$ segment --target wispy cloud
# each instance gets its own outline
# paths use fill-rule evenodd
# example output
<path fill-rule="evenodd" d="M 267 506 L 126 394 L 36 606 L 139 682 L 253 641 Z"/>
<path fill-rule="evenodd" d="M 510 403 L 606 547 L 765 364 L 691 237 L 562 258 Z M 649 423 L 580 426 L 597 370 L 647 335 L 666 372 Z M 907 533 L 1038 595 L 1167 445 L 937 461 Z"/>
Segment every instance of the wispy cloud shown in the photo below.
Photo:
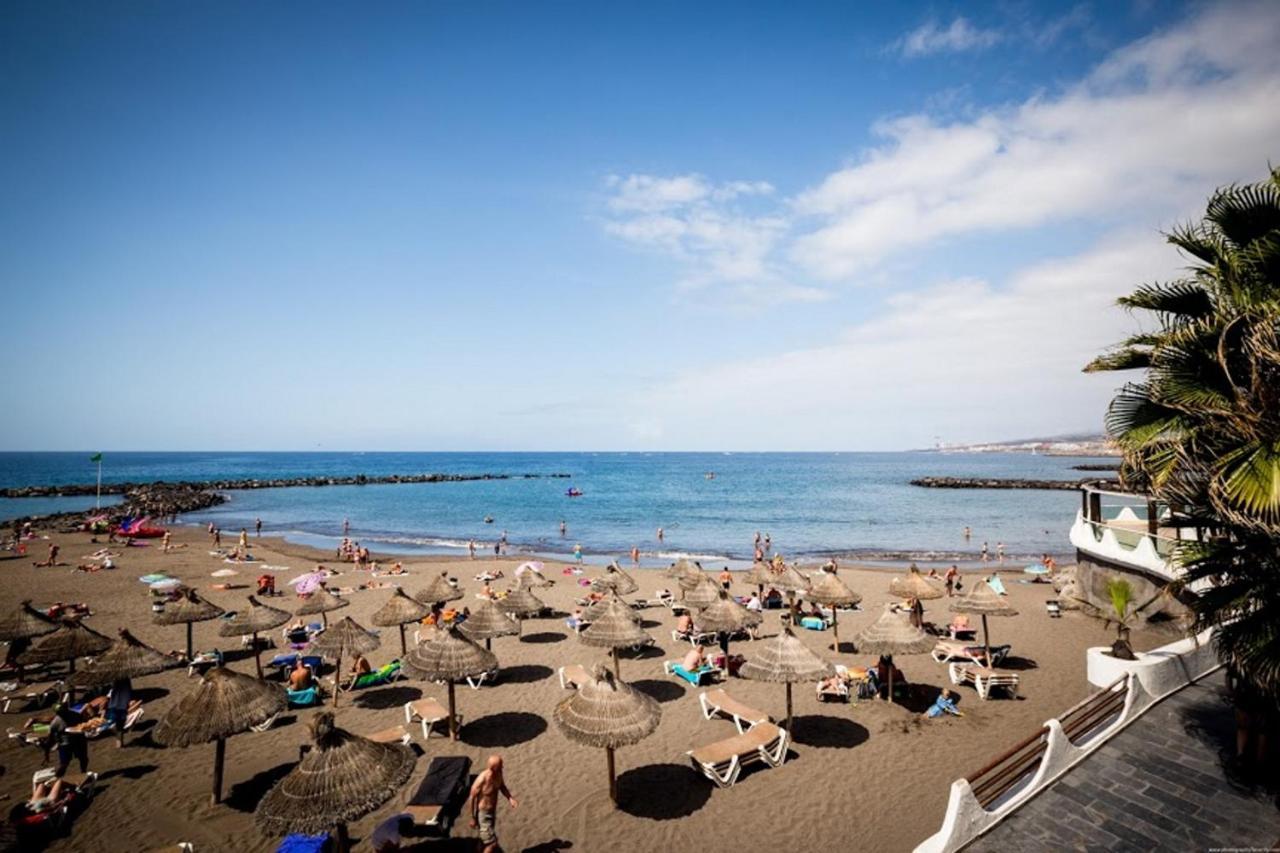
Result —
<path fill-rule="evenodd" d="M 978 28 L 964 17 L 957 17 L 948 26 L 942 26 L 937 20 L 930 20 L 895 42 L 892 47 L 907 59 L 942 53 L 953 53 L 984 50 L 997 44 L 1005 37 L 998 30 Z"/>

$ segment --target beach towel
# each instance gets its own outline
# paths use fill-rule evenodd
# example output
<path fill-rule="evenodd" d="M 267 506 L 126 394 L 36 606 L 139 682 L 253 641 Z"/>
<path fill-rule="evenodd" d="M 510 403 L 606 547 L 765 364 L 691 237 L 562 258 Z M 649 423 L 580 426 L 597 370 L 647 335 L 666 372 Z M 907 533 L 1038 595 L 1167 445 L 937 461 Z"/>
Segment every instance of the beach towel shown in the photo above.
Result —
<path fill-rule="evenodd" d="M 394 677 L 399 671 L 401 666 L 400 661 L 396 660 L 375 671 L 358 676 L 350 689 L 359 689 L 380 684 Z"/>
<path fill-rule="evenodd" d="M 328 833 L 314 835 L 296 834 L 286 835 L 276 849 L 276 853 L 330 853 L 333 849 L 332 841 Z"/>
<path fill-rule="evenodd" d="M 994 592 L 1000 595 L 1007 595 L 1007 592 L 1001 579 L 997 576 L 993 575 L 987 582 Z"/>

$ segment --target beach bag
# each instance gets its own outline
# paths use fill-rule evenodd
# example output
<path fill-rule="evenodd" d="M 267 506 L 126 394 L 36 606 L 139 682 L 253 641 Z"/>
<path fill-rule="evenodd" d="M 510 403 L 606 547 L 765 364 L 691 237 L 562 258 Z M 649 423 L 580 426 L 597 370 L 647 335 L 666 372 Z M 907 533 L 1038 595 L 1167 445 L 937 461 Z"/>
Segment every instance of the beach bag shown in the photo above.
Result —
<path fill-rule="evenodd" d="M 286 836 L 281 842 L 275 853 L 330 853 L 333 849 L 332 841 L 328 833 L 309 835 L 294 833 Z"/>

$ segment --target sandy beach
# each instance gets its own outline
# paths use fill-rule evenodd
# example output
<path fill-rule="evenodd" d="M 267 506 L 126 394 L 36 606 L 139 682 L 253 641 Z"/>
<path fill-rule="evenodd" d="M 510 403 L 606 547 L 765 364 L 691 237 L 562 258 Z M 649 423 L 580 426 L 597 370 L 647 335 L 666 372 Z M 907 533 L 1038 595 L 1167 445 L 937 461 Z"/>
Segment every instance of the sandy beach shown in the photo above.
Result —
<path fill-rule="evenodd" d="M 1018 617 L 991 620 L 995 642 L 1013 644 L 1011 667 L 1020 671 L 1020 698 L 980 701 L 971 688 L 960 689 L 965 717 L 922 721 L 920 713 L 947 682 L 946 667 L 921 654 L 896 659 L 916 690 L 905 706 L 867 700 L 850 705 L 819 703 L 810 684 L 795 690 L 794 746 L 784 766 L 747 772 L 734 788 L 719 790 L 691 769 L 684 752 L 733 734 L 731 722 L 702 719 L 696 688 L 663 673 L 662 661 L 680 657 L 689 646 L 670 637 L 675 618 L 664 608 L 646 609 L 644 626 L 658 645 L 646 655 L 622 659 L 622 677 L 661 702 L 662 721 L 654 735 L 618 754 L 620 808 L 608 802 L 604 752 L 576 745 L 561 735 L 550 718 L 555 704 L 567 696 L 555 677 L 560 665 L 603 663 L 605 652 L 582 644 L 560 617 L 526 621 L 522 635 L 493 641 L 503 671 L 495 685 L 457 691 L 463 722 L 460 742 L 414 736 L 422 753 L 410 785 L 421 778 L 432 756 L 462 754 L 478 764 L 495 751 L 506 757 L 508 781 L 520 808 L 499 807 L 500 838 L 507 851 L 604 850 L 731 851 L 807 848 L 906 851 L 939 828 L 951 782 L 975 769 L 1087 695 L 1084 648 L 1113 638 L 1101 622 L 1073 612 L 1051 620 L 1044 609 L 1052 587 L 1025 583 L 1012 571 L 1004 580 Z M 213 746 L 159 749 L 147 734 L 170 705 L 197 685 L 183 668 L 135 681 L 147 713 L 121 750 L 110 740 L 91 741 L 91 768 L 101 774 L 98 794 L 52 850 L 137 851 L 190 841 L 198 851 L 269 851 L 276 845 L 253 826 L 252 812 L 262 794 L 296 761 L 313 708 L 289 712 L 268 732 L 239 734 L 228 742 L 225 803 L 209 804 Z M 238 566 L 239 576 L 217 580 L 210 573 L 227 567 L 200 530 L 179 527 L 173 539 L 181 548 L 164 555 L 159 546 L 119 548 L 116 570 L 85 573 L 72 568 L 96 548 L 83 533 L 30 541 L 28 558 L 1 561 L 0 607 L 10 609 L 28 597 L 41 607 L 56 601 L 89 603 L 94 613 L 86 624 L 106 635 L 126 626 L 145 642 L 165 651 L 184 646 L 184 628 L 154 626 L 143 575 L 163 570 L 227 610 L 242 607 L 262 564 L 273 566 L 284 595 L 269 602 L 290 611 L 299 604 L 287 580 L 321 561 L 344 572 L 330 586 L 353 586 L 370 578 L 322 553 L 268 538 L 251 543 L 258 564 Z M 441 684 L 402 681 L 342 697 L 337 723 L 355 733 L 370 733 L 403 722 L 402 704 L 424 696 L 445 699 Z M 478 572 L 502 568 L 508 576 L 493 586 L 505 589 L 516 560 L 417 559 L 404 562 L 409 574 L 391 579 L 411 594 L 442 568 L 460 580 L 465 604 L 477 605 Z M 863 596 L 862 611 L 839 616 L 845 644 L 892 600 L 885 571 L 841 569 L 841 579 Z M 28 796 L 31 774 L 41 766 L 40 751 L 5 741 L 0 791 L 10 804 Z M 724 686 L 736 698 L 780 718 L 785 714 L 783 686 L 732 678 Z M 584 589 L 557 564 L 547 564 L 556 585 L 537 594 L 558 612 L 569 611 Z M 369 616 L 388 598 L 388 589 L 354 591 L 342 613 L 370 628 Z M 830 652 L 831 632 L 800 631 L 800 639 L 836 663 L 873 664 L 868 655 Z M 420 850 L 472 850 L 476 833 L 461 820 L 451 841 L 424 842 Z M 195 624 L 195 647 L 233 649 L 211 621 Z M 350 827 L 358 850 L 375 824 L 397 811 L 395 801 Z M 643 598 L 675 584 L 657 571 L 634 572 Z M 375 667 L 400 654 L 395 629 L 383 629 L 383 647 L 369 656 Z M 31 561 L 44 558 L 48 540 L 59 543 L 64 567 L 34 568 Z M 941 623 L 950 618 L 945 600 L 929 602 L 926 618 Z M 231 668 L 252 674 L 252 657 L 230 654 Z M 768 611 L 761 637 L 778 632 L 780 611 Z M 221 580 L 244 583 L 243 590 L 212 589 Z M 8 714 L 2 725 L 20 727 L 24 715 Z M 741 642 L 733 650 L 751 657 L 753 643 Z M 1153 638 L 1135 635 L 1135 647 L 1154 645 Z"/>

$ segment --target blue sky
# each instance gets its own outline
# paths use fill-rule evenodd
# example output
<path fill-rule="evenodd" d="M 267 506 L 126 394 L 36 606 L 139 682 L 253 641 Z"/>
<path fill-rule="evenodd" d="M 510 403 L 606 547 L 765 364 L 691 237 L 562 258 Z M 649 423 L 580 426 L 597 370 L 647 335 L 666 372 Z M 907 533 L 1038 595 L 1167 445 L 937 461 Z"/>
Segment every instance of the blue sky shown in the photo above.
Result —
<path fill-rule="evenodd" d="M 1279 5 L 1138 3 L 848 4 L 385 4 L 370 8 L 314 4 L 8 3 L 0 11 L 0 278 L 8 319 L 0 344 L 11 391 L 0 439 L 3 449 L 886 449 L 1097 428 L 1115 378 L 1080 376 L 1078 366 L 1132 322 L 1106 305 L 1137 282 L 1174 274 L 1179 264 L 1157 232 L 1194 213 L 1216 184 L 1261 178 L 1280 133 Z"/>

